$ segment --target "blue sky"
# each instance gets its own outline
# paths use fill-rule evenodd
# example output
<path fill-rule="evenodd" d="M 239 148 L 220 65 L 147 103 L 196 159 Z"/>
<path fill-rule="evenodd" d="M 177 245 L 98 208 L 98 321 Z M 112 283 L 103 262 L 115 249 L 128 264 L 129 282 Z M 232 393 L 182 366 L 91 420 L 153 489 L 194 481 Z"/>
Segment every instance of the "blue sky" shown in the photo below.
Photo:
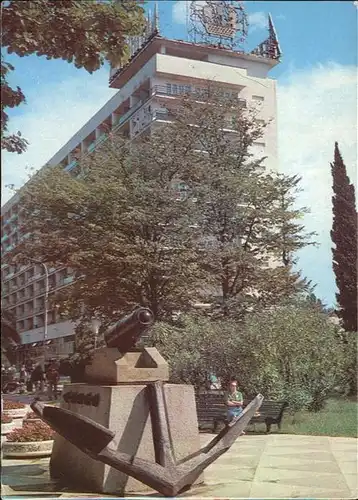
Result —
<path fill-rule="evenodd" d="M 335 286 L 331 263 L 330 237 L 331 217 L 331 177 L 329 164 L 332 159 L 334 142 L 338 140 L 351 180 L 356 183 L 357 147 L 357 7 L 353 1 L 252 1 L 244 2 L 250 25 L 249 36 L 244 48 L 249 51 L 266 37 L 267 12 L 272 14 L 283 53 L 282 62 L 270 73 L 278 82 L 278 94 L 279 168 L 284 172 L 302 175 L 302 191 L 298 203 L 311 208 L 311 213 L 304 220 L 307 230 L 317 232 L 318 248 L 309 247 L 300 253 L 298 267 L 317 285 L 316 294 L 329 304 L 334 304 Z M 16 69 L 9 81 L 14 85 L 20 85 L 27 98 L 27 104 L 9 112 L 11 131 L 21 130 L 30 143 L 28 151 L 22 155 L 3 153 L 2 203 L 12 195 L 5 185 L 14 184 L 18 187 L 26 181 L 26 167 L 40 168 L 115 92 L 108 85 L 108 68 L 105 67 L 92 75 L 83 70 L 78 70 L 64 61 L 48 61 L 44 58 L 6 56 Z M 186 22 L 186 1 L 163 1 L 159 2 L 161 34 L 170 38 L 187 39 Z M 153 2 L 147 2 L 146 8 L 153 8 Z"/>

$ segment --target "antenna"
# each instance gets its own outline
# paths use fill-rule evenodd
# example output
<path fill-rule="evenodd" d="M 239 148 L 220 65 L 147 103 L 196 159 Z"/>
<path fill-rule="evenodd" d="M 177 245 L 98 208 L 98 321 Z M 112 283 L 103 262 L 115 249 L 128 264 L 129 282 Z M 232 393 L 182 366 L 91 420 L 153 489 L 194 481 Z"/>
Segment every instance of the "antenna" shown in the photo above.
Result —
<path fill-rule="evenodd" d="M 159 32 L 159 16 L 158 1 L 156 0 L 154 6 L 154 30 Z"/>

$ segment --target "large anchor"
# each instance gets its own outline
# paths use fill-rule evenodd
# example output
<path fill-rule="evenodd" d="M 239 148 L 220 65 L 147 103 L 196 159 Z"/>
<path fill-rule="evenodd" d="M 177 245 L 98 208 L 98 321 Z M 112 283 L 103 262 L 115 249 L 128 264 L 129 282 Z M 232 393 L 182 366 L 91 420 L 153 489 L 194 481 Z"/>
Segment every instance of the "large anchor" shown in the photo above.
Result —
<path fill-rule="evenodd" d="M 114 442 L 115 433 L 91 419 L 62 408 L 47 406 L 37 400 L 30 405 L 34 412 L 64 438 L 93 459 L 104 463 L 142 482 L 165 496 L 175 496 L 189 489 L 205 469 L 220 456 L 227 451 L 244 430 L 261 405 L 264 397 L 259 394 L 250 403 L 239 416 L 233 419 L 211 442 L 195 453 L 188 456 L 181 460 L 176 461 L 170 437 L 163 381 L 146 384 L 146 394 L 148 399 L 152 428 L 152 433 L 155 456 L 155 463 L 118 451 Z M 140 336 L 153 321 L 151 312 L 142 308 L 135 311 L 129 316 L 118 322 L 106 335 L 107 346 L 117 346 L 120 352 L 127 352 L 133 347 Z"/>

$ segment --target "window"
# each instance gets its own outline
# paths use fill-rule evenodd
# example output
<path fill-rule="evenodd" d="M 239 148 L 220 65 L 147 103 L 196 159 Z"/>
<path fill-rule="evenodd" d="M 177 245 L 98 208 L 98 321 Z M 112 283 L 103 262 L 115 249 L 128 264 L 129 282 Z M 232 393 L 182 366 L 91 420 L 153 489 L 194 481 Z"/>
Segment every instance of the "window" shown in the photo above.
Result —
<path fill-rule="evenodd" d="M 264 101 L 264 97 L 262 96 L 252 95 L 252 100 L 258 102 L 262 102 Z"/>
<path fill-rule="evenodd" d="M 23 331 L 24 329 L 24 320 L 19 321 L 17 323 L 17 327 L 18 331 Z"/>

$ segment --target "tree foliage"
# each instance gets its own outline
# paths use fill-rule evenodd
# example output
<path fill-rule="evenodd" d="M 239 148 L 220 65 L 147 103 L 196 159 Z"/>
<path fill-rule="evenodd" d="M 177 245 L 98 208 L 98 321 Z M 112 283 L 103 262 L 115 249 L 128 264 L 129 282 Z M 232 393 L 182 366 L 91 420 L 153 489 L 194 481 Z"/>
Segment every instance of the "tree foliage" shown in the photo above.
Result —
<path fill-rule="evenodd" d="M 288 400 L 291 410 L 306 408 L 315 411 L 321 409 L 325 401 L 338 384 L 345 386 L 350 375 L 346 373 L 346 367 L 349 362 L 345 348 L 338 335 L 336 327 L 329 322 L 327 316 L 303 301 L 300 305 L 290 306 L 281 306 L 249 315 L 242 323 L 227 318 L 214 321 L 201 316 L 183 315 L 175 325 L 159 321 L 152 329 L 151 340 L 170 364 L 172 381 L 190 383 L 199 388 L 206 382 L 208 373 L 214 373 L 222 378 L 225 384 L 233 375 L 238 378 L 240 387 L 247 398 L 261 392 L 267 399 Z"/>
<path fill-rule="evenodd" d="M 335 144 L 334 161 L 331 165 L 331 169 L 333 180 L 333 195 L 332 199 L 333 215 L 333 222 L 331 234 L 331 238 L 334 245 L 332 249 L 333 257 L 333 269 L 335 274 L 338 291 L 336 297 L 339 308 L 336 314 L 341 318 L 343 328 L 347 331 L 353 331 L 357 332 L 357 268 L 358 264 L 357 257 L 357 243 L 358 239 L 357 224 L 357 216 L 354 187 L 347 174 L 346 168 L 339 150 L 337 141 Z"/>
<path fill-rule="evenodd" d="M 62 59 L 74 64 L 78 68 L 83 68 L 91 73 L 101 67 L 106 60 L 114 64 L 125 61 L 128 57 L 128 49 L 125 38 L 128 35 L 138 34 L 144 27 L 143 9 L 134 0 L 101 2 L 90 0 L 32 0 L 28 1 L 10 0 L 2 3 L 2 47 L 10 54 L 15 54 L 21 57 L 31 55 L 44 56 L 48 59 Z M 10 152 L 22 153 L 26 149 L 27 141 L 19 134 L 6 135 L 8 127 L 8 116 L 4 109 L 14 107 L 25 102 L 25 96 L 20 88 L 13 89 L 8 82 L 9 71 L 13 71 L 14 67 L 2 60 L 1 67 L 1 81 L 2 93 L 1 114 L 2 148 Z"/>
<path fill-rule="evenodd" d="M 200 255 L 200 264 L 209 285 L 206 301 L 211 302 L 213 311 L 219 314 L 240 315 L 251 309 L 253 304 L 265 307 L 307 285 L 292 269 L 294 252 L 310 243 L 311 235 L 306 234 L 299 220 L 306 209 L 297 210 L 293 208 L 299 182 L 299 178 L 268 171 L 264 166 L 265 158 L 259 158 L 253 154 L 253 145 L 263 137 L 265 126 L 257 118 L 257 110 L 246 108 L 234 98 L 223 98 L 217 88 L 211 85 L 200 99 L 185 98 L 181 107 L 169 109 L 175 121 L 173 133 L 184 143 L 201 151 L 192 161 L 192 165 L 182 178 L 188 185 L 196 202 L 197 218 L 197 245 Z"/>
<path fill-rule="evenodd" d="M 254 111 L 242 107 L 241 102 L 233 98 L 224 98 L 218 89 L 209 87 L 204 95 L 179 97 L 174 108 L 166 110 L 173 121 L 131 143 L 117 136 L 110 136 L 94 154 L 81 159 L 75 177 L 59 168 L 47 167 L 37 174 L 22 191 L 23 231 L 32 234 L 13 251 L 18 258 L 31 256 L 54 265 L 62 264 L 75 270 L 77 278 L 64 304 L 73 319 L 83 315 L 83 305 L 88 315 L 99 314 L 107 323 L 139 304 L 150 307 L 157 318 L 169 318 L 176 311 L 188 312 L 196 301 L 205 300 L 212 305 L 211 314 L 240 317 L 253 308 L 266 307 L 306 286 L 305 282 L 291 269 L 293 252 L 307 244 L 309 239 L 299 222 L 301 212 L 292 208 L 298 179 L 266 171 L 263 166 L 264 159 L 255 159 L 251 151 L 252 143 L 264 133 Z M 184 185 L 186 196 L 182 198 L 175 195 L 178 183 Z M 283 251 L 289 260 L 282 261 Z"/>

